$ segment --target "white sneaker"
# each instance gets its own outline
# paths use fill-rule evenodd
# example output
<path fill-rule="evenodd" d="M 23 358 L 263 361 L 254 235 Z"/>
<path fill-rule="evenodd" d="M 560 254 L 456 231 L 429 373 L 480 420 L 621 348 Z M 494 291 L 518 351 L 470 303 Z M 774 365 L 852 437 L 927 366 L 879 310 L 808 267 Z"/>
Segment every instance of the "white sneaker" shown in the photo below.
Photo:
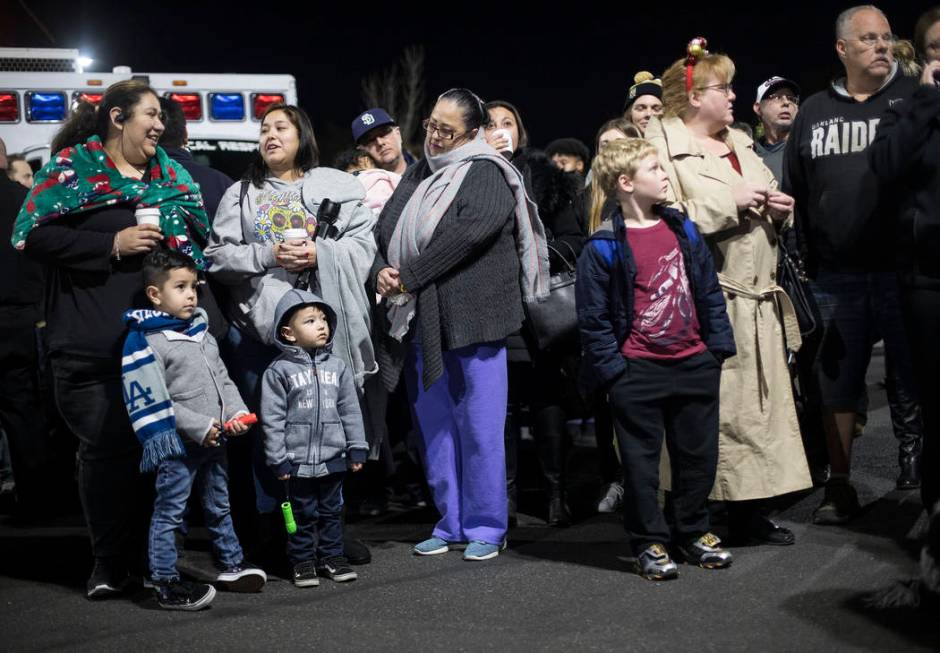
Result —
<path fill-rule="evenodd" d="M 614 482 L 609 485 L 605 494 L 598 504 L 597 511 L 600 513 L 614 513 L 620 510 L 622 503 L 624 490 L 622 484 L 617 482 Z"/>

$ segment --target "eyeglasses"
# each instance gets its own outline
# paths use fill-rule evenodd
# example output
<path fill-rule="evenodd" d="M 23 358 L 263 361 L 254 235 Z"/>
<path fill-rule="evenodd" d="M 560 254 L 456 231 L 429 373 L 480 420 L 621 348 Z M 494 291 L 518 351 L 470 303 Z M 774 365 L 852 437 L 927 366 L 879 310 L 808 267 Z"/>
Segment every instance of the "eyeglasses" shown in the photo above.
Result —
<path fill-rule="evenodd" d="M 880 41 L 885 43 L 888 47 L 892 47 L 899 38 L 893 34 L 888 33 L 879 35 L 872 33 L 868 33 L 858 38 L 846 39 L 859 42 L 864 48 L 869 49 L 877 46 Z"/>
<path fill-rule="evenodd" d="M 422 120 L 422 126 L 426 132 L 432 135 L 435 133 L 443 140 L 453 140 L 459 136 L 464 135 L 448 127 L 441 126 L 433 122 L 429 119 Z"/>
<path fill-rule="evenodd" d="M 794 105 L 798 105 L 800 100 L 799 96 L 793 94 L 783 93 L 774 93 L 763 98 L 764 101 L 772 101 L 778 103 L 786 102 Z"/>
<path fill-rule="evenodd" d="M 733 93 L 733 88 L 732 84 L 714 84 L 701 87 L 701 90 L 716 90 L 720 92 L 727 97 Z"/>

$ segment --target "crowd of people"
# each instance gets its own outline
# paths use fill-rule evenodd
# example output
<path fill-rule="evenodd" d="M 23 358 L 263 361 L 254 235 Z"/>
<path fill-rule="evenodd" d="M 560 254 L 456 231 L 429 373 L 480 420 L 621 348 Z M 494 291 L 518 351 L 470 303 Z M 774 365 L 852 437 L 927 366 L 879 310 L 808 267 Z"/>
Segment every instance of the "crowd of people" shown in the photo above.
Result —
<path fill-rule="evenodd" d="M 344 495 L 383 495 L 396 471 L 392 445 L 403 441 L 424 470 L 409 481 L 416 506 L 429 496 L 440 517 L 427 539 L 412 547 L 417 557 L 459 550 L 466 561 L 498 557 L 517 518 L 519 450 L 523 421 L 532 435 L 545 485 L 547 524 L 561 528 L 572 523 L 565 474 L 571 423 L 593 423 L 599 472 L 597 512 L 621 511 L 637 574 L 656 581 L 678 576 L 676 558 L 711 570 L 728 567 L 734 556 L 712 529 L 714 506 L 724 506 L 728 545 L 794 545 L 795 533 L 772 519 L 787 497 L 823 484 L 826 492 L 812 519 L 818 525 L 845 524 L 861 509 L 851 478 L 852 442 L 864 428 L 867 409 L 865 377 L 874 344 L 884 341 L 890 409 L 899 448 L 898 489 L 919 489 L 931 515 L 939 500 L 936 328 L 940 322 L 940 154 L 940 8 L 926 12 L 914 28 L 913 43 L 897 39 L 883 11 L 866 4 L 843 11 L 836 22 L 836 51 L 846 74 L 804 100 L 796 80 L 774 75 L 755 89 L 755 138 L 735 124 L 735 62 L 696 37 L 658 77 L 643 70 L 628 89 L 622 113 L 601 125 L 592 148 L 566 137 L 535 149 L 514 98 L 486 101 L 466 88 L 441 93 L 424 121 L 423 151 L 409 153 L 393 116 L 377 106 L 351 121 L 352 148 L 323 166 L 313 126 L 300 107 L 274 104 L 263 113 L 255 158 L 238 182 L 192 159 L 181 109 L 138 79 L 115 83 L 96 105 L 80 102 L 53 141 L 51 161 L 34 174 L 26 162 L 0 150 L 0 214 L 13 246 L 2 256 L 0 414 L 19 507 L 25 514 L 60 498 L 74 476 L 95 556 L 87 597 L 118 595 L 133 574 L 147 579 L 163 608 L 197 610 L 210 605 L 218 588 L 256 593 L 267 581 L 263 563 L 272 549 L 286 553 L 296 587 L 355 580 L 369 549 L 344 535 Z M 178 540 L 189 530 L 188 499 L 197 493 L 220 572 L 214 584 L 183 582 L 177 568 Z M 574 274 L 575 307 L 560 303 L 559 336 L 545 346 L 534 308 L 560 297 L 560 278 Z M 937 578 L 935 527 L 922 560 L 925 581 Z M 77 438 L 77 476 L 59 452 L 69 433 Z"/>

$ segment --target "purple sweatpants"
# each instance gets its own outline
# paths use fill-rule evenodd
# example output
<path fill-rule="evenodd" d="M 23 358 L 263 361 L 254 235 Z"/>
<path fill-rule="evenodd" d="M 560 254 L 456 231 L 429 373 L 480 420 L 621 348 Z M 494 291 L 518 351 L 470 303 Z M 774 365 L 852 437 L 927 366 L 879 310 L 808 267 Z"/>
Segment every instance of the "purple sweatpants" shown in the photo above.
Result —
<path fill-rule="evenodd" d="M 405 368 L 405 379 L 415 418 L 421 434 L 425 471 L 435 504 L 442 517 L 432 535 L 451 542 L 481 541 L 497 545 L 505 539 L 508 517 L 505 462 L 504 435 L 508 389 L 506 350 L 503 342 L 478 344 L 443 352 L 444 373 L 429 389 L 425 391 L 421 380 L 423 366 L 420 345 L 414 343 L 409 347 Z"/>

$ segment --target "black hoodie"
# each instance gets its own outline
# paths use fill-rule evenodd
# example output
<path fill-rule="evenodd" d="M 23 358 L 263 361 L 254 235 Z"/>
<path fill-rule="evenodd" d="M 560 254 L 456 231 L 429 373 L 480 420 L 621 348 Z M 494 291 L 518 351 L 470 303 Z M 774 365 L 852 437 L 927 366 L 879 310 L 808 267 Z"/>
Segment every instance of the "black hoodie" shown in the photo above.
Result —
<path fill-rule="evenodd" d="M 796 203 L 795 218 L 801 248 L 811 277 L 821 268 L 832 271 L 855 272 L 891 270 L 894 266 L 891 225 L 881 214 L 895 212 L 881 203 L 891 201 L 891 186 L 880 186 L 869 164 L 866 149 L 873 140 L 881 117 L 889 107 L 908 100 L 916 86 L 916 81 L 895 71 L 889 82 L 865 101 L 859 103 L 846 92 L 843 80 L 837 80 L 826 90 L 812 95 L 800 107 L 787 144 L 784 163 L 783 190 L 794 196 Z"/>

